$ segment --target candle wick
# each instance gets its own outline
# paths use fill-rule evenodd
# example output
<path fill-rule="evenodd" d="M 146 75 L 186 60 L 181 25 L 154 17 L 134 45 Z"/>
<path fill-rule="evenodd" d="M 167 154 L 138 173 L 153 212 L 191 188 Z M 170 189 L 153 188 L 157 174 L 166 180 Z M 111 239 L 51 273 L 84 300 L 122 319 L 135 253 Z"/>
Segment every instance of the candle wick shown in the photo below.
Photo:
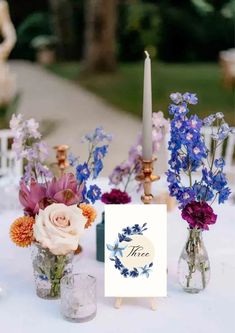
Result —
<path fill-rule="evenodd" d="M 149 58 L 149 54 L 145 49 L 144 53 L 145 53 L 147 58 Z"/>

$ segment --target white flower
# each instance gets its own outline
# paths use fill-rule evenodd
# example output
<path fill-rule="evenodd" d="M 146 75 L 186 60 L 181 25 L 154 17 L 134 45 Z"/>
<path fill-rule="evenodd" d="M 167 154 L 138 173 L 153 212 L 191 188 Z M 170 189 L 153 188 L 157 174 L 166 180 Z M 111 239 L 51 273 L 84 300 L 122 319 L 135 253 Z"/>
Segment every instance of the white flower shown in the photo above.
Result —
<path fill-rule="evenodd" d="M 181 101 L 182 103 L 182 94 L 178 92 L 174 93 L 171 93 L 170 96 L 171 99 L 174 103 L 179 104 Z"/>
<path fill-rule="evenodd" d="M 26 123 L 27 129 L 29 133 L 29 135 L 36 139 L 40 139 L 41 137 L 41 135 L 39 131 L 38 132 L 39 124 L 39 123 L 35 121 L 36 120 L 32 118 L 26 121 Z"/>
<path fill-rule="evenodd" d="M 224 118 L 224 114 L 221 112 L 217 112 L 215 115 L 217 119 L 223 119 Z"/>
<path fill-rule="evenodd" d="M 55 203 L 50 205 L 43 210 L 40 210 L 38 214 L 35 218 L 34 231 L 34 236 L 36 240 L 40 243 L 42 247 L 47 248 L 55 255 L 65 255 L 72 251 L 76 250 L 79 244 L 80 237 L 84 230 L 84 227 L 87 220 L 83 215 L 82 210 L 75 205 L 71 206 L 67 206 L 63 204 Z"/>
<path fill-rule="evenodd" d="M 22 114 L 18 114 L 18 115 L 13 114 L 11 119 L 10 122 L 10 127 L 13 132 L 17 132 L 19 130 L 19 126 L 21 130 L 23 117 Z"/>

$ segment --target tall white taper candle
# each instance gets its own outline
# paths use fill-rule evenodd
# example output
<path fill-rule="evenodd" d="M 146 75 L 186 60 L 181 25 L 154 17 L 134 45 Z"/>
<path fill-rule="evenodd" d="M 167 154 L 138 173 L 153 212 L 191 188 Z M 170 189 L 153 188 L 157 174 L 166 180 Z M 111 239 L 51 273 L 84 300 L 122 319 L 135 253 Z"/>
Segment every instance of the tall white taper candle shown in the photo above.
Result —
<path fill-rule="evenodd" d="M 142 140 L 143 152 L 142 156 L 144 160 L 151 160 L 152 158 L 152 94 L 151 73 L 151 60 L 147 51 L 145 51 L 146 57 L 144 65 L 144 81 L 143 102 L 143 119 Z"/>

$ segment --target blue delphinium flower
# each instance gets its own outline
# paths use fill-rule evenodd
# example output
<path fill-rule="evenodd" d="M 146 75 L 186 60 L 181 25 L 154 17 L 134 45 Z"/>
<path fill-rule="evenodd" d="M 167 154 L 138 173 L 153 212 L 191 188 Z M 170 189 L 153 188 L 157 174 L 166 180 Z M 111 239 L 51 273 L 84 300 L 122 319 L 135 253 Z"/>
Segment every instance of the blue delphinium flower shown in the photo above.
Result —
<path fill-rule="evenodd" d="M 175 114 L 178 107 L 178 106 L 174 104 L 170 104 L 168 108 L 170 114 L 173 115 Z"/>
<path fill-rule="evenodd" d="M 172 157 L 168 162 L 169 166 L 170 164 L 171 169 L 175 170 L 175 171 L 179 172 L 182 167 L 182 163 L 179 157 L 180 156 L 172 153 L 171 157 Z"/>
<path fill-rule="evenodd" d="M 176 104 L 178 104 L 182 102 L 183 100 L 182 94 L 178 92 L 170 94 L 170 99 Z"/>
<path fill-rule="evenodd" d="M 84 140 L 89 142 L 90 149 L 88 162 L 89 160 L 89 166 L 90 174 L 92 174 L 94 180 L 95 179 L 96 179 L 102 170 L 103 168 L 103 163 L 102 161 L 106 155 L 108 151 L 108 144 L 103 144 L 105 145 L 100 146 L 100 144 L 106 141 L 106 142 L 110 142 L 112 140 L 112 136 L 110 134 L 106 134 L 103 129 L 102 127 L 97 127 L 93 133 L 87 134 L 84 138 Z"/>
<path fill-rule="evenodd" d="M 177 182 L 178 180 L 178 176 L 179 178 L 178 174 L 174 171 L 168 170 L 166 173 L 167 177 L 167 181 L 171 183 Z"/>
<path fill-rule="evenodd" d="M 215 190 L 219 191 L 223 190 L 223 189 L 227 184 L 227 180 L 225 174 L 221 172 L 220 172 L 215 175 L 213 175 L 212 180 L 212 188 Z"/>
<path fill-rule="evenodd" d="M 188 130 L 187 130 L 183 132 L 182 132 L 180 137 L 182 141 L 183 144 L 186 145 L 190 144 L 193 141 L 197 141 L 198 137 L 197 133 L 194 131 L 190 129 Z"/>
<path fill-rule="evenodd" d="M 93 205 L 97 199 L 98 200 L 99 200 L 101 196 L 101 192 L 100 188 L 96 185 L 91 185 L 89 188 L 88 192 L 87 190 L 87 195 L 88 199 L 90 199 L 92 203 Z"/>
<path fill-rule="evenodd" d="M 192 153 L 189 160 L 189 156 L 182 156 L 181 159 L 181 169 L 186 172 L 187 172 L 190 167 L 191 171 L 191 172 L 195 171 L 201 166 L 202 162 L 199 158 L 196 159 Z M 178 179 L 180 179 L 179 175 L 178 174 Z"/>
<path fill-rule="evenodd" d="M 76 157 L 71 153 L 69 153 L 68 158 L 68 159 L 70 166 L 74 166 L 72 167 L 76 166 L 76 165 L 78 162 L 78 158 Z"/>
<path fill-rule="evenodd" d="M 177 119 L 173 120 L 171 126 L 172 124 L 172 129 L 176 128 L 174 129 L 177 131 L 181 129 L 184 129 L 185 123 L 185 121 L 184 120 L 180 118 L 175 118 Z"/>
<path fill-rule="evenodd" d="M 97 161 L 103 159 L 106 155 L 108 151 L 108 146 L 106 145 L 104 145 L 100 147 L 96 147 L 94 151 L 94 160 Z"/>
<path fill-rule="evenodd" d="M 212 179 L 213 175 L 213 172 L 209 170 L 208 172 L 208 170 L 205 166 L 202 170 L 202 181 L 205 182 L 206 185 L 211 186 L 213 181 Z"/>
<path fill-rule="evenodd" d="M 173 183 L 170 183 L 169 185 L 169 189 L 170 195 L 177 198 L 180 197 L 180 194 L 182 190 L 181 189 L 181 188 L 177 182 Z"/>
<path fill-rule="evenodd" d="M 181 203 L 181 207 L 183 207 L 187 205 L 187 204 L 195 199 L 195 193 L 193 188 L 189 187 L 182 187 L 178 193 L 177 198 L 177 200 Z"/>
<path fill-rule="evenodd" d="M 79 164 L 76 168 L 76 177 L 77 179 L 80 183 L 87 180 L 89 178 L 90 174 L 89 167 L 88 169 L 88 164 L 86 163 L 82 164 Z"/>
<path fill-rule="evenodd" d="M 205 145 L 199 141 L 200 142 L 194 142 L 193 140 L 193 144 L 191 144 L 188 148 L 188 152 L 194 160 L 199 160 L 199 161 L 203 159 L 204 158 L 206 158 L 207 154 L 206 152 Z"/>
<path fill-rule="evenodd" d="M 76 176 L 78 188 L 78 190 L 81 195 L 80 202 L 89 203 L 93 203 L 101 197 L 101 192 L 100 188 L 96 185 L 91 185 L 87 190 L 87 181 L 91 178 L 96 179 L 100 173 L 103 168 L 103 158 L 107 155 L 109 142 L 112 140 L 112 136 L 104 131 L 102 127 L 97 127 L 93 132 L 85 135 L 82 142 L 87 142 L 89 148 L 87 161 L 83 163 L 78 163 L 78 158 L 73 156 L 75 155 L 69 154 L 68 158 L 70 165 L 74 167 L 76 172 Z"/>
<path fill-rule="evenodd" d="M 198 99 L 196 94 L 187 92 L 183 94 L 183 100 L 189 104 L 196 105 L 198 103 Z"/>
<path fill-rule="evenodd" d="M 214 131 L 211 135 L 212 139 L 216 141 L 221 141 L 221 142 L 225 140 L 229 135 L 229 134 L 234 132 L 232 130 L 227 123 L 223 122 L 219 128 L 217 132 L 214 133 Z"/>
<path fill-rule="evenodd" d="M 212 115 L 207 116 L 209 117 L 204 118 L 203 123 L 205 126 L 211 126 L 216 119 L 216 116 L 212 114 Z"/>
<path fill-rule="evenodd" d="M 179 105 L 172 104 L 169 106 L 169 110 L 170 114 L 174 115 L 176 117 L 181 117 L 187 114 L 189 111 L 187 107 L 187 104 L 185 103 L 183 103 Z"/>
<path fill-rule="evenodd" d="M 201 128 L 203 124 L 202 120 L 200 119 L 199 118 L 197 115 L 193 115 L 189 118 L 188 123 L 189 127 L 193 130 L 200 131 Z"/>
<path fill-rule="evenodd" d="M 220 168 L 222 171 L 225 165 L 225 160 L 221 157 L 222 158 L 216 159 L 214 163 L 216 168 Z"/>
<path fill-rule="evenodd" d="M 218 132 L 218 136 L 219 140 L 223 140 L 227 138 L 230 132 L 230 128 L 228 124 L 227 123 L 223 123 L 225 124 L 222 124 Z"/>
<path fill-rule="evenodd" d="M 168 148 L 171 154 L 169 161 L 169 169 L 167 173 L 166 172 L 170 195 L 174 196 L 179 201 L 181 210 L 189 203 L 196 201 L 211 201 L 212 204 L 217 198 L 219 203 L 222 203 L 229 198 L 230 191 L 227 185 L 227 180 L 223 171 L 225 164 L 224 158 L 215 159 L 217 147 L 231 134 L 235 133 L 224 120 L 224 114 L 219 112 L 208 117 L 201 121 L 197 115 L 188 116 L 188 104 L 196 105 L 198 101 L 196 94 L 188 93 L 183 94 L 177 93 L 171 94 L 170 99 L 176 104 L 170 104 L 169 108 L 169 112 L 173 117 L 171 124 L 171 136 L 168 144 Z M 204 136 L 201 132 L 202 126 L 213 126 L 216 120 L 217 131 L 211 127 L 211 137 L 213 141 L 212 147 L 206 147 Z M 197 181 L 193 179 L 193 172 L 201 170 L 201 180 Z M 188 188 L 182 181 L 181 172 L 189 176 Z"/>
<path fill-rule="evenodd" d="M 96 161 L 94 161 L 93 172 L 93 179 L 96 179 L 102 170 L 103 168 L 103 163 L 101 159 L 100 159 Z"/>
<path fill-rule="evenodd" d="M 202 185 L 199 183 L 195 182 L 194 186 L 193 184 L 193 189 L 195 193 L 195 196 L 198 201 L 211 201 L 214 197 L 213 191 L 207 186 L 206 185 Z"/>
<path fill-rule="evenodd" d="M 87 134 L 86 134 L 84 138 L 85 140 L 94 144 L 96 144 L 100 142 L 107 141 L 112 141 L 112 135 L 104 133 L 103 127 L 97 127 L 94 132 Z"/>
<path fill-rule="evenodd" d="M 230 193 L 231 195 L 231 190 L 227 187 L 223 188 L 219 193 L 219 197 L 218 200 L 219 204 L 221 204 L 225 202 L 229 197 Z"/>

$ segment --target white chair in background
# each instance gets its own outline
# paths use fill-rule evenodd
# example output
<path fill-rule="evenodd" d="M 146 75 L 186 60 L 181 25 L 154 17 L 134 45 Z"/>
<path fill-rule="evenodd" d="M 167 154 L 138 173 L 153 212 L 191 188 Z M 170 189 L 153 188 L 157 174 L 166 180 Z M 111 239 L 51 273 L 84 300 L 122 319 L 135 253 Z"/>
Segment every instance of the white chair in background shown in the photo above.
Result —
<path fill-rule="evenodd" d="M 16 182 L 19 181 L 22 176 L 23 167 L 22 160 L 18 160 L 15 153 L 11 150 L 12 146 L 13 136 L 11 130 L 5 129 L 1 130 L 0 131 L 0 177 L 1 181 L 4 180 L 4 182 L 12 181 Z"/>

